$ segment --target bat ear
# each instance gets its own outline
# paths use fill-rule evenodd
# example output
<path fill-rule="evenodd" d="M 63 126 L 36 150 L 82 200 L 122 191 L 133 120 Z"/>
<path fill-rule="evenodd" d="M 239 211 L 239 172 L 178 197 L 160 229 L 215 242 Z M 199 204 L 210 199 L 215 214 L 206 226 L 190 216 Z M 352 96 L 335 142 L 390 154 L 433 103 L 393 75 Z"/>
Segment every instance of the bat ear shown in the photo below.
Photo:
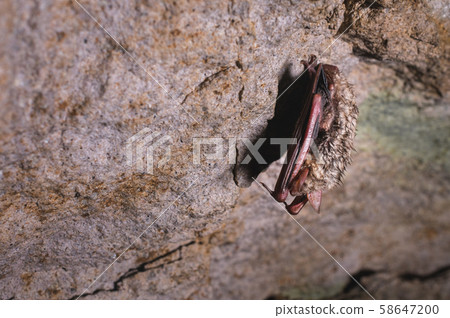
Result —
<path fill-rule="evenodd" d="M 322 191 L 320 190 L 313 192 L 307 194 L 308 199 L 311 204 L 311 206 L 315 209 L 317 213 L 320 213 L 320 208 L 322 195 Z"/>

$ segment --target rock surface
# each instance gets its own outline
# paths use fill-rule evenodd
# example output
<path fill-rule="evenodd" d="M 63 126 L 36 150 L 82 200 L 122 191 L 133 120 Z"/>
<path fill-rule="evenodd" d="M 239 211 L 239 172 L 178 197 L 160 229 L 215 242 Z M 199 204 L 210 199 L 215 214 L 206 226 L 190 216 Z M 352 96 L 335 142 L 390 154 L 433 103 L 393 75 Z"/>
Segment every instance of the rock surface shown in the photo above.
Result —
<path fill-rule="evenodd" d="M 269 1 L 191 2 L 124 1 L 115 3 L 94 1 L 1 1 L 0 101 L 0 299 L 126 298 L 159 299 L 369 298 L 327 253 L 358 279 L 375 298 L 450 298 L 450 223 L 448 194 L 450 190 L 448 79 L 449 52 L 448 27 L 449 6 L 440 1 L 353 1 L 283 1 L 275 5 Z M 227 158 L 213 161 L 202 156 L 200 163 L 193 162 L 194 138 L 255 138 L 259 136 L 273 115 L 280 77 L 288 72 L 296 76 L 302 71 L 299 60 L 315 53 L 323 62 L 337 65 L 355 86 L 361 113 L 354 162 L 348 172 L 343 186 L 324 194 L 322 213 L 318 216 L 308 207 L 293 221 L 255 182 L 248 188 L 239 188 L 234 181 L 240 178 Z M 131 137 L 140 132 L 148 138 L 143 145 L 133 143 L 136 151 L 155 142 L 153 171 L 143 170 L 150 161 L 129 160 Z M 258 179 L 273 185 L 281 164 L 275 162 Z M 234 150 L 231 139 L 223 147 Z M 237 155 L 242 154 L 242 144 L 238 144 Z M 163 160 L 170 149 L 170 161 Z"/>

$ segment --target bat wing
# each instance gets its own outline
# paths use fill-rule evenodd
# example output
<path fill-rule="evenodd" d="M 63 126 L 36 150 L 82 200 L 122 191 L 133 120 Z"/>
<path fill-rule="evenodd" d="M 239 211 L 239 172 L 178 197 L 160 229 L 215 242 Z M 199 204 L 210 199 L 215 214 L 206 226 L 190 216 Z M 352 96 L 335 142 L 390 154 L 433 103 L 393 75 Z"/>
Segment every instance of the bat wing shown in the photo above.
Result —
<path fill-rule="evenodd" d="M 322 64 L 320 64 L 308 74 L 312 79 L 307 89 L 308 91 L 307 95 L 302 107 L 300 115 L 297 121 L 293 135 L 296 144 L 290 145 L 287 154 L 287 162 L 283 166 L 276 184 L 273 194 L 278 201 L 283 202 L 287 198 L 289 185 L 292 180 L 299 172 L 304 162 L 312 142 L 317 136 L 319 124 L 323 108 L 323 104 L 329 96 L 327 87 L 327 83 Z M 324 91 L 327 95 L 324 99 L 318 90 Z"/>

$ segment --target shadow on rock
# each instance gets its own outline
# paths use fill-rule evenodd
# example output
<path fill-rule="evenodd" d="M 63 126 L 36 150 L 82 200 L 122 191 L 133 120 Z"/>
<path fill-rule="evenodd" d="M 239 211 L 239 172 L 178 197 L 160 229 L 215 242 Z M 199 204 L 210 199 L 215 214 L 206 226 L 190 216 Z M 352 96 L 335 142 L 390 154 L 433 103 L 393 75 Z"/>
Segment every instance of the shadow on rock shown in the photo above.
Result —
<path fill-rule="evenodd" d="M 242 142 L 238 147 L 238 159 L 234 170 L 235 180 L 236 184 L 240 187 L 249 187 L 254 179 L 273 162 L 281 158 L 286 151 L 281 152 L 281 148 L 274 138 L 291 138 L 304 101 L 307 96 L 307 85 L 308 77 L 304 75 L 297 79 L 298 75 L 293 75 L 291 71 L 291 66 L 289 63 L 284 69 L 278 84 L 278 91 L 275 108 L 274 115 L 268 122 L 267 126 L 262 133 L 250 141 L 255 145 L 260 138 L 266 139 L 258 149 L 258 152 L 266 163 L 258 162 L 252 152 Z M 251 158 L 248 163 L 244 163 L 247 156 Z"/>

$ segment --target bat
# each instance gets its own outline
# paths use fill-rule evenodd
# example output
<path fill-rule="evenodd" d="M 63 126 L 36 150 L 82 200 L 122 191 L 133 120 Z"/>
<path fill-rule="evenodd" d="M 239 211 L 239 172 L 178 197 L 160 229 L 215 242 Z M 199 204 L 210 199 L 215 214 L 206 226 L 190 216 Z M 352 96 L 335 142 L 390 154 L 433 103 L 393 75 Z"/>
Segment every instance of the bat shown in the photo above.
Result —
<path fill-rule="evenodd" d="M 308 201 L 316 211 L 320 213 L 320 208 L 323 191 L 342 183 L 343 176 L 346 168 L 351 162 L 351 155 L 354 150 L 353 143 L 356 132 L 356 124 L 359 113 L 352 88 L 336 66 L 327 64 L 317 63 L 317 57 L 312 55 L 308 61 L 301 61 L 305 68 L 303 76 L 308 78 L 305 98 L 299 102 L 300 112 L 292 136 L 297 143 L 289 145 L 287 152 L 287 160 L 283 165 L 276 183 L 274 190 L 263 184 L 276 201 L 284 203 L 288 212 L 292 214 L 298 214 Z M 295 197 L 290 204 L 286 203 L 289 194 Z"/>

